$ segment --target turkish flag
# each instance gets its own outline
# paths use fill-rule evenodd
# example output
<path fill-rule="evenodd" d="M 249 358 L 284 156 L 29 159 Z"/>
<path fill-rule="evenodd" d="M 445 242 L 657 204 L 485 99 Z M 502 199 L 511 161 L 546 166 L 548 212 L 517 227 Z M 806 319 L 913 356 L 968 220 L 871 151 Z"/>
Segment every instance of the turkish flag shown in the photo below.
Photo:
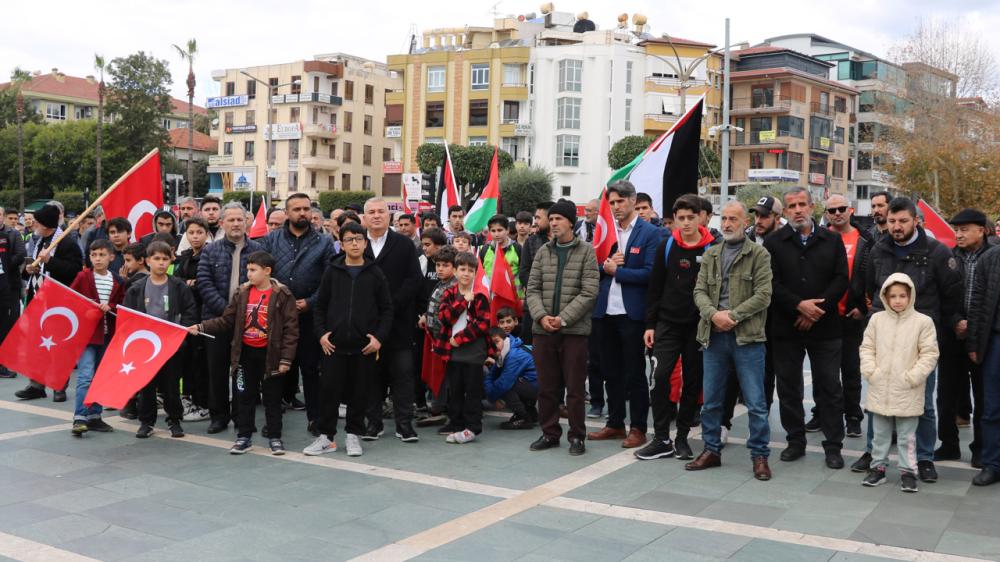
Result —
<path fill-rule="evenodd" d="M 117 311 L 116 334 L 109 343 L 84 401 L 86 405 L 97 403 L 107 407 L 123 408 L 132 397 L 152 380 L 163 366 L 176 352 L 188 334 L 186 328 L 119 305 Z"/>
<path fill-rule="evenodd" d="M 955 232 L 948 222 L 930 205 L 921 198 L 917 203 L 924 216 L 924 223 L 925 229 L 932 232 L 936 240 L 949 248 L 954 248 L 956 244 Z"/>
<path fill-rule="evenodd" d="M 267 218 L 267 205 L 263 201 L 259 206 L 257 214 L 247 236 L 252 239 L 260 238 L 264 236 L 268 233 Z"/>
<path fill-rule="evenodd" d="M 101 202 L 107 218 L 126 217 L 133 226 L 131 241 L 135 241 L 143 236 L 154 232 L 153 215 L 164 206 L 159 152 L 156 151 L 142 161 L 133 169 L 128 172 L 112 186 Z"/>
<path fill-rule="evenodd" d="M 103 314 L 96 303 L 53 279 L 46 277 L 18 320 L 0 346 L 0 362 L 6 367 L 50 388 L 57 389 L 64 388 L 77 361 L 91 338 L 98 323 L 102 320 Z"/>
<path fill-rule="evenodd" d="M 598 264 L 602 266 L 605 260 L 612 254 L 612 250 L 617 242 L 617 231 L 614 226 L 615 222 L 607 197 L 607 190 L 603 189 L 601 194 L 598 219 L 593 231 L 593 244 Z"/>
<path fill-rule="evenodd" d="M 486 278 L 485 269 L 481 259 L 477 254 L 478 267 L 473 286 L 474 294 L 479 293 L 485 295 L 489 300 L 491 297 L 490 280 Z"/>
<path fill-rule="evenodd" d="M 514 285 L 514 276 L 511 268 L 502 249 L 496 249 L 492 275 L 490 282 L 490 290 L 492 294 L 491 305 L 491 315 L 495 324 L 496 320 L 496 315 L 499 310 L 505 307 L 513 308 L 517 317 L 522 316 L 521 302 L 517 295 L 516 289 Z"/>

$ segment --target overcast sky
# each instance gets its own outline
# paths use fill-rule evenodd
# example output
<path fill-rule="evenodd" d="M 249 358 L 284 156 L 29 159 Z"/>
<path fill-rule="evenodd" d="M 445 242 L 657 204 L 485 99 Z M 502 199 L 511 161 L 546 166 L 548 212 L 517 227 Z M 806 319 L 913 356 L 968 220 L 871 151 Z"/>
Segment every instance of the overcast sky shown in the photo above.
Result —
<path fill-rule="evenodd" d="M 93 73 L 93 53 L 100 53 L 109 59 L 142 50 L 169 61 L 174 78 L 173 95 L 186 98 L 186 68 L 170 45 L 198 39 L 196 102 L 203 105 L 206 97 L 219 94 L 219 84 L 211 79 L 211 70 L 309 59 L 319 53 L 344 52 L 381 61 L 388 55 L 407 51 L 411 26 L 419 32 L 433 27 L 490 26 L 494 9 L 501 15 L 537 11 L 542 2 L 477 0 L 370 0 L 366 1 L 296 0 L 277 2 L 270 0 L 93 0 L 89 2 L 49 0 L 42 5 L 21 1 L 7 2 L 0 25 L 0 82 L 5 81 L 15 66 L 47 73 L 54 67 L 69 75 L 83 76 Z M 815 33 L 879 55 L 914 29 L 919 18 L 962 18 L 969 31 L 982 33 L 1000 60 L 1000 0 L 961 0 L 943 3 L 939 0 L 796 0 L 772 3 L 741 0 L 651 1 L 562 0 L 554 2 L 556 10 L 575 13 L 586 10 L 600 29 L 612 28 L 620 11 L 646 14 L 651 31 L 723 45 L 725 16 L 731 18 L 731 40 L 756 43 L 768 37 L 793 33 Z"/>

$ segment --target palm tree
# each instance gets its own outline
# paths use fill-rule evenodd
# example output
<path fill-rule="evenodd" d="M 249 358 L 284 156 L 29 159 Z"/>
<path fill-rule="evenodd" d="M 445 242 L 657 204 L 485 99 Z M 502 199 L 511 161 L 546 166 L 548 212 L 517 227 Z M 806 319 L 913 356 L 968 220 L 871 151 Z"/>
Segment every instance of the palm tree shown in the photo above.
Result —
<path fill-rule="evenodd" d="M 98 90 L 98 107 L 96 137 L 96 168 L 95 193 L 99 194 L 102 189 L 102 138 L 104 97 L 106 92 L 104 78 L 104 72 L 106 67 L 105 58 L 101 55 L 95 54 L 94 61 L 95 68 L 100 74 L 100 80 Z M 85 194 L 84 201 L 85 205 L 89 205 L 89 188 Z"/>
<path fill-rule="evenodd" d="M 22 91 L 23 85 L 31 80 L 31 74 L 17 66 L 11 74 L 11 87 L 16 89 L 15 107 L 17 126 L 17 139 L 19 182 L 19 208 L 20 212 L 24 213 L 25 203 L 24 166 L 24 151 L 23 124 L 25 112 L 25 102 Z"/>
<path fill-rule="evenodd" d="M 180 56 L 183 62 L 185 59 L 189 64 L 189 71 L 186 82 L 188 89 L 188 121 L 187 125 L 188 129 L 188 157 L 187 166 L 188 196 L 192 198 L 194 194 L 193 177 L 193 100 L 196 82 L 193 70 L 193 63 L 197 50 L 197 44 L 195 38 L 188 39 L 186 50 L 175 44 L 173 46 Z"/>

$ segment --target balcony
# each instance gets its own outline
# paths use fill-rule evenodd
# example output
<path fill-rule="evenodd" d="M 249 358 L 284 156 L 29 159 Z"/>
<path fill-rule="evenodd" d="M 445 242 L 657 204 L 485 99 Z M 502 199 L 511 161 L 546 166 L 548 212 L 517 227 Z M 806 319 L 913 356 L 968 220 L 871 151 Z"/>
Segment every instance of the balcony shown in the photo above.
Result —
<path fill-rule="evenodd" d="M 810 137 L 809 144 L 810 150 L 821 151 L 821 152 L 832 153 L 834 150 L 834 145 L 833 140 L 827 137 Z"/>
<path fill-rule="evenodd" d="M 810 102 L 810 110 L 811 114 L 824 117 L 833 118 L 835 114 L 835 109 L 833 104 L 828 103 L 824 104 L 819 102 Z"/>
<path fill-rule="evenodd" d="M 770 100 L 755 98 L 737 98 L 732 100 L 730 111 L 730 115 L 734 116 L 755 115 L 761 115 L 786 113 L 791 110 L 793 100 L 790 97 L 778 96 Z"/>
<path fill-rule="evenodd" d="M 529 96 L 528 88 L 526 84 L 505 83 L 501 87 L 500 96 L 505 99 L 518 100 L 527 100 Z"/>
<path fill-rule="evenodd" d="M 276 104 L 303 103 L 320 103 L 341 106 L 343 101 L 341 97 L 328 94 L 313 92 L 282 95 L 275 95 L 271 96 L 271 103 Z"/>
<path fill-rule="evenodd" d="M 522 136 L 529 136 L 532 132 L 532 124 L 527 122 L 521 121 L 517 119 L 507 119 L 502 122 L 499 133 L 501 137 Z"/>
<path fill-rule="evenodd" d="M 305 124 L 303 127 L 303 132 L 304 136 L 308 136 L 326 138 L 335 138 L 338 132 L 336 125 L 316 123 L 317 124 Z"/>
<path fill-rule="evenodd" d="M 392 91 L 386 92 L 385 97 L 385 103 L 387 106 L 392 105 L 396 105 L 403 106 L 405 101 L 405 91 L 401 90 L 396 91 Z"/>
<path fill-rule="evenodd" d="M 763 131 L 738 132 L 734 133 L 732 137 L 731 148 L 735 150 L 743 149 L 776 148 L 787 148 L 789 144 L 787 138 L 783 139 L 779 137 L 789 137 L 786 131 L 763 130 Z"/>
<path fill-rule="evenodd" d="M 339 168 L 339 164 L 337 160 L 324 156 L 314 156 L 310 155 L 302 158 L 299 162 L 304 168 L 314 170 L 335 170 Z"/>
<path fill-rule="evenodd" d="M 651 131 L 664 132 L 668 130 L 679 120 L 680 116 L 668 114 L 657 113 L 655 114 L 644 114 L 644 131 Z"/>

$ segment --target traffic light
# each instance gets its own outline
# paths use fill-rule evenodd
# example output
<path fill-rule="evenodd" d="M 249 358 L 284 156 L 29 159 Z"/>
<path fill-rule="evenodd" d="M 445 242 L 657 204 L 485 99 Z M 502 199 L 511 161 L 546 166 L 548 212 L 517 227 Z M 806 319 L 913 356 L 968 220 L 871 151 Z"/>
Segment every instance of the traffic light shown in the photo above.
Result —
<path fill-rule="evenodd" d="M 436 181 L 436 174 L 430 173 L 424 173 L 422 176 L 422 199 L 433 205 L 436 203 L 436 195 L 437 188 Z"/>

